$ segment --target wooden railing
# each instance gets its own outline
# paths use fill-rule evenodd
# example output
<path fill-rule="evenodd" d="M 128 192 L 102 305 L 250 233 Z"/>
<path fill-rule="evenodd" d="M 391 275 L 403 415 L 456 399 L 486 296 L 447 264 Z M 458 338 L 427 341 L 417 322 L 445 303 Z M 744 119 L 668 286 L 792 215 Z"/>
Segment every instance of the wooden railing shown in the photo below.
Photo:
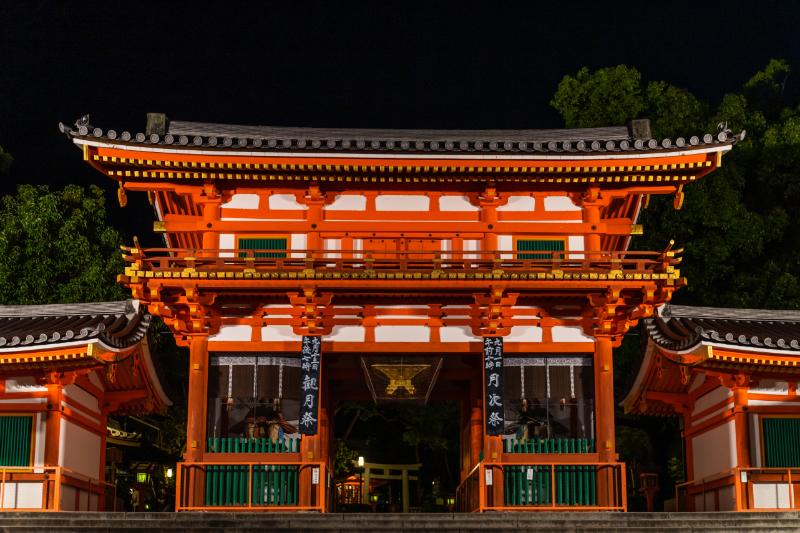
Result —
<path fill-rule="evenodd" d="M 71 510 L 114 511 L 116 506 L 116 490 L 115 486 L 64 467 L 54 466 L 45 467 L 22 467 L 0 468 L 0 511 L 54 511 Z M 70 487 L 71 493 L 67 498 L 64 487 Z M 34 501 L 39 503 L 31 505 Z"/>
<path fill-rule="evenodd" d="M 256 438 L 236 437 L 209 437 L 207 440 L 207 452 L 212 453 L 299 453 L 300 438 L 290 438 L 286 437 L 275 441 L 265 437 Z"/>
<path fill-rule="evenodd" d="M 457 508 L 463 512 L 556 510 L 609 511 L 623 511 L 627 510 L 626 487 L 624 463 L 578 463 L 552 461 L 531 463 L 496 463 L 480 462 L 465 478 L 457 490 Z"/>
<path fill-rule="evenodd" d="M 503 448 L 505 453 L 555 453 L 559 454 L 564 453 L 595 453 L 595 443 L 594 439 L 582 438 L 530 438 L 525 440 L 509 439 L 503 438 Z"/>
<path fill-rule="evenodd" d="M 241 462 L 197 462 L 193 463 L 178 463 L 176 485 L 176 511 L 205 511 L 230 509 L 256 511 L 316 511 L 323 512 L 326 508 L 326 463 L 282 462 L 278 463 Z"/>
<path fill-rule="evenodd" d="M 691 480 L 675 486 L 677 511 L 775 511 L 796 510 L 800 509 L 800 468 L 737 467 L 697 480 Z"/>
<path fill-rule="evenodd" d="M 383 278 L 392 279 L 455 279 L 493 277 L 508 277 L 516 279 L 669 279 L 681 260 L 678 250 L 667 249 L 661 252 L 642 251 L 554 252 L 536 252 L 545 259 L 520 259 L 518 252 L 502 251 L 448 252 L 337 250 L 287 250 L 284 257 L 258 257 L 266 252 L 276 256 L 273 250 L 156 248 L 123 247 L 123 256 L 130 265 L 125 275 L 141 277 L 170 277 L 276 279 L 283 278 L 344 279 Z"/>

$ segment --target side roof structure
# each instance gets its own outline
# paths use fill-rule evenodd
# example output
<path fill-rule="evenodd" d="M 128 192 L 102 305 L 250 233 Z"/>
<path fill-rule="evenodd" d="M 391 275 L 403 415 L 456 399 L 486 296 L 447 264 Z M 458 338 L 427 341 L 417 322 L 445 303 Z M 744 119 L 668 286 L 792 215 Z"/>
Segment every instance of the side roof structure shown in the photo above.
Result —
<path fill-rule="evenodd" d="M 686 394 L 690 389 L 690 374 L 694 369 L 719 374 L 754 374 L 778 378 L 783 376 L 800 374 L 800 312 L 783 310 L 745 309 L 681 306 L 667 304 L 659 308 L 654 316 L 643 321 L 643 327 L 647 335 L 647 347 L 633 385 L 621 404 L 627 412 L 641 412 L 647 414 L 674 414 L 672 403 L 658 399 L 660 395 Z"/>
<path fill-rule="evenodd" d="M 145 336 L 151 321 L 151 316 L 142 310 L 137 299 L 113 302 L 66 304 L 0 306 L 0 351 L 58 346 L 76 343 L 98 342 L 108 351 L 118 351 L 140 342 Z"/>
<path fill-rule="evenodd" d="M 119 393 L 116 397 L 125 398 L 118 412 L 138 412 L 163 411 L 171 402 L 163 388 L 148 346 L 147 335 L 152 319 L 136 299 L 112 302 L 66 304 L 0 306 L 0 375 L 13 376 L 87 369 L 106 369 L 105 393 Z M 127 394 L 132 391 L 142 391 L 134 394 Z"/>

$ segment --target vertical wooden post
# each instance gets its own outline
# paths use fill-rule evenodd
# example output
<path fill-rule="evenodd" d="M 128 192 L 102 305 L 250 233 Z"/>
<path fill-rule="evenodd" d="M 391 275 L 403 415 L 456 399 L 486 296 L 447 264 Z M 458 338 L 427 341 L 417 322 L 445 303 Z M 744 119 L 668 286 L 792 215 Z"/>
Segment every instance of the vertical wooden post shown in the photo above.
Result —
<path fill-rule="evenodd" d="M 192 335 L 190 339 L 190 360 L 188 392 L 187 433 L 186 449 L 184 456 L 184 462 L 202 462 L 205 448 L 208 365 L 208 337 L 204 335 Z M 188 482 L 183 487 L 188 493 L 182 501 L 191 506 L 198 506 L 203 504 L 204 477 L 202 469 L 190 465 L 187 474 Z M 175 494 L 180 503 L 181 495 Z"/>
<path fill-rule="evenodd" d="M 734 413 L 734 420 L 736 435 L 736 443 L 737 467 L 747 468 L 751 466 L 750 455 L 749 433 L 747 420 L 748 390 L 748 386 L 733 386 Z"/>
<path fill-rule="evenodd" d="M 408 469 L 403 467 L 402 472 L 402 513 L 409 513 L 409 499 L 410 497 L 409 488 Z"/>
<path fill-rule="evenodd" d="M 47 401 L 45 417 L 45 429 L 44 466 L 59 467 L 59 452 L 62 392 L 62 384 L 51 374 L 51 378 L 47 384 Z M 60 498 L 60 492 L 61 475 L 56 475 L 55 488 L 52 494 L 52 501 L 47 501 L 48 509 L 55 510 L 60 510 L 61 505 Z M 60 468 L 56 471 L 60 473 Z"/>
<path fill-rule="evenodd" d="M 219 231 L 213 228 L 214 223 L 219 221 L 221 217 L 221 199 L 212 188 L 206 187 L 207 195 L 212 196 L 216 194 L 216 197 L 206 198 L 202 200 L 202 213 L 203 221 L 209 230 L 202 233 L 202 246 L 204 250 L 215 250 L 219 248 Z M 214 257 L 216 254 L 209 254 L 210 257 Z M 235 243 L 233 247 L 237 247 Z"/>
<path fill-rule="evenodd" d="M 598 336 L 595 341 L 594 373 L 595 379 L 596 443 L 599 461 L 608 463 L 616 461 L 614 411 L 613 366 L 611 338 L 606 336 Z M 614 504 L 616 491 L 614 485 L 615 479 L 612 471 L 608 468 L 601 468 L 597 475 L 598 491 L 598 505 L 606 506 Z"/>

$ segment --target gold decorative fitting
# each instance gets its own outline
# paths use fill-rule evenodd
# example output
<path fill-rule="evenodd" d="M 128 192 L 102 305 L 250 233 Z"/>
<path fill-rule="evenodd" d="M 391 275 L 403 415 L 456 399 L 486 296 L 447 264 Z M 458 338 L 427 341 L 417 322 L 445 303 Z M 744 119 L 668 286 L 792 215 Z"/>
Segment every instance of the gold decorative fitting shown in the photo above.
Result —
<path fill-rule="evenodd" d="M 117 193 L 118 202 L 121 208 L 122 207 L 126 207 L 127 203 L 127 195 L 122 183 L 120 183 Z"/>
<path fill-rule="evenodd" d="M 630 230 L 630 234 L 633 235 L 643 235 L 644 233 L 643 225 L 641 224 L 632 224 Z"/>
<path fill-rule="evenodd" d="M 154 221 L 153 224 L 153 231 L 157 233 L 166 233 L 166 225 L 164 221 Z"/>

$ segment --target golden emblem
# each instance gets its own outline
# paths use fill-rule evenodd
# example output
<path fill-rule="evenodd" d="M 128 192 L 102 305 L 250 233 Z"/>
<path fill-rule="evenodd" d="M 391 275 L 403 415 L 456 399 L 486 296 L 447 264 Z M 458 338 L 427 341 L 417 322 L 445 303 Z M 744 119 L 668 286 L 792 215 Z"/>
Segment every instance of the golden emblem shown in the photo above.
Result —
<path fill-rule="evenodd" d="M 400 389 L 404 389 L 410 396 L 416 394 L 416 389 L 411 380 L 426 369 L 430 368 L 431 364 L 373 364 L 372 367 L 390 380 L 385 390 L 385 394 L 390 396 Z"/>

